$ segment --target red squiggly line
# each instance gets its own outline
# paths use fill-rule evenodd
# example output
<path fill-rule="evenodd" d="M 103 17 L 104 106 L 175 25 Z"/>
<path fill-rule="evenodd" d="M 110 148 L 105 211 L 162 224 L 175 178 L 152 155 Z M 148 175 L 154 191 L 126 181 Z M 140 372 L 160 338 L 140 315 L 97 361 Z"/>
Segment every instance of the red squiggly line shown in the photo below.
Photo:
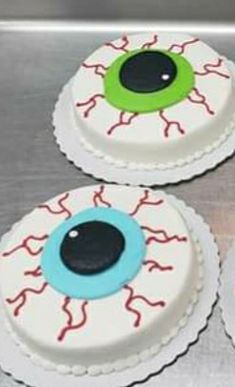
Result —
<path fill-rule="evenodd" d="M 143 205 L 151 205 L 155 206 L 159 205 L 163 203 L 163 199 L 156 200 L 155 202 L 153 201 L 149 201 L 148 199 L 149 195 L 149 191 L 145 189 L 143 197 L 139 199 L 139 201 L 134 209 L 129 215 L 133 216 L 136 215 L 136 214 Z"/>
<path fill-rule="evenodd" d="M 147 260 L 143 262 L 143 265 L 148 266 L 149 266 L 148 271 L 151 272 L 154 270 L 165 271 L 172 271 L 174 269 L 172 265 L 162 265 L 158 262 L 154 260 Z"/>
<path fill-rule="evenodd" d="M 168 120 L 168 119 L 165 115 L 164 110 L 160 110 L 159 113 L 160 118 L 166 123 L 166 125 L 164 129 L 164 136 L 168 138 L 169 136 L 169 132 L 173 125 L 174 126 L 175 126 L 178 132 L 183 135 L 185 134 L 185 130 L 182 127 L 180 123 L 181 122 L 176 121 L 172 121 Z"/>
<path fill-rule="evenodd" d="M 224 78 L 230 79 L 229 78 L 231 77 L 227 74 L 225 74 L 217 70 L 214 70 L 214 68 L 218 68 L 222 66 L 223 60 L 220 58 L 219 57 L 217 63 L 213 64 L 214 63 L 208 63 L 204 65 L 203 66 L 204 71 L 195 71 L 194 73 L 197 75 L 201 76 L 205 76 L 211 74 L 215 74 Z M 212 67 L 213 69 L 210 68 Z"/>
<path fill-rule="evenodd" d="M 23 242 L 12 249 L 2 254 L 3 257 L 6 257 L 21 249 L 25 249 L 31 256 L 35 256 L 41 253 L 43 249 L 43 247 L 41 247 L 35 250 L 32 249 L 28 244 L 30 240 L 37 241 L 42 241 L 47 239 L 48 237 L 48 235 L 46 234 L 44 235 L 39 237 L 32 235 L 29 236 L 23 240 Z"/>
<path fill-rule="evenodd" d="M 27 276 L 39 277 L 43 275 L 42 274 L 41 268 L 42 267 L 38 266 L 33 270 L 29 270 L 24 272 L 24 275 Z"/>
<path fill-rule="evenodd" d="M 111 203 L 107 202 L 109 201 L 104 200 L 104 198 L 102 196 L 104 192 L 105 187 L 103 186 L 105 185 L 101 185 L 100 188 L 100 189 L 97 193 L 97 191 L 94 192 L 93 199 L 92 198 L 93 202 L 93 203 L 95 207 L 99 206 L 98 201 L 98 200 L 103 204 L 110 208 L 111 207 L 112 207 Z"/>
<path fill-rule="evenodd" d="M 168 243 L 173 241 L 182 242 L 187 242 L 187 237 L 184 236 L 174 235 L 169 236 L 165 230 L 159 229 L 160 230 L 153 229 L 147 226 L 141 226 L 141 227 L 143 230 L 148 231 L 156 235 L 161 235 L 162 237 L 163 238 L 159 238 L 155 236 L 150 236 L 152 237 L 147 238 L 146 243 L 147 245 L 151 243 L 153 241 L 160 243 Z"/>
<path fill-rule="evenodd" d="M 127 48 L 127 47 L 129 43 L 128 37 L 127 36 L 123 36 L 121 39 L 122 42 L 120 46 L 115 45 L 113 42 L 106 43 L 106 46 L 111 47 L 116 50 L 118 51 L 122 51 L 126 53 L 129 52 Z"/>
<path fill-rule="evenodd" d="M 83 102 L 77 102 L 76 105 L 78 107 L 87 106 L 85 105 L 90 105 L 84 112 L 83 114 L 86 119 L 89 115 L 89 114 L 94 108 L 97 104 L 97 99 L 99 98 L 103 99 L 106 97 L 102 94 L 95 94 L 95 95 L 91 97 L 87 100 Z"/>
<path fill-rule="evenodd" d="M 181 44 L 172 44 L 168 50 L 168 51 L 172 51 L 175 48 L 179 48 L 180 52 L 179 50 L 178 54 L 182 54 L 184 53 L 187 46 L 195 43 L 199 41 L 199 40 L 200 39 L 196 38 L 185 42 Z"/>
<path fill-rule="evenodd" d="M 134 322 L 134 327 L 138 327 L 140 324 L 142 316 L 140 312 L 132 306 L 130 305 L 136 300 L 140 300 L 147 304 L 148 306 L 155 307 L 163 307 L 166 305 L 165 301 L 161 300 L 160 300 L 153 302 L 149 300 L 145 297 L 142 295 L 134 295 L 134 291 L 132 287 L 129 285 L 125 285 L 124 288 L 129 291 L 129 295 L 125 303 L 125 308 L 130 312 L 136 315 L 136 318 Z"/>
<path fill-rule="evenodd" d="M 95 69 L 95 74 L 101 76 L 103 79 L 105 75 L 105 73 L 108 69 L 108 67 L 106 67 L 102 64 L 88 64 L 84 62 L 82 65 L 84 67 L 88 69 Z M 101 71 L 103 70 L 104 72 Z"/>
<path fill-rule="evenodd" d="M 147 42 L 142 45 L 142 49 L 148 49 L 152 46 L 156 44 L 158 41 L 158 35 L 154 34 L 156 35 L 153 35 L 153 37 L 152 41 Z"/>
<path fill-rule="evenodd" d="M 107 132 L 108 135 L 111 135 L 115 129 L 121 126 L 127 126 L 131 124 L 133 119 L 139 115 L 138 113 L 134 113 L 126 120 L 125 121 L 125 116 L 126 112 L 121 111 L 119 115 L 119 121 L 110 127 Z"/>
<path fill-rule="evenodd" d="M 77 330 L 86 324 L 87 320 L 87 313 L 86 308 L 88 304 L 88 301 L 84 301 L 81 306 L 81 308 L 82 316 L 81 321 L 76 324 L 74 324 L 73 320 L 74 320 L 73 316 L 71 312 L 68 308 L 69 305 L 71 300 L 70 297 L 65 297 L 62 309 L 67 316 L 68 318 L 66 325 L 67 324 L 64 328 L 63 327 L 57 338 L 58 341 L 63 341 L 65 337 L 68 332 L 73 330 Z"/>
<path fill-rule="evenodd" d="M 203 105 L 208 113 L 208 114 L 212 115 L 216 114 L 215 113 L 210 107 L 206 100 L 206 97 L 202 94 L 200 92 L 198 89 L 198 88 L 195 87 L 192 89 L 195 94 L 193 98 L 192 94 L 187 97 L 190 102 L 197 104 Z"/>
<path fill-rule="evenodd" d="M 19 315 L 20 311 L 27 301 L 27 293 L 32 293 L 38 295 L 43 293 L 48 284 L 47 282 L 44 282 L 41 288 L 37 289 L 31 288 L 26 288 L 21 291 L 14 299 L 7 298 L 6 301 L 7 303 L 12 304 L 13 304 L 18 301 L 21 300 L 20 304 L 15 308 L 14 312 L 14 316 L 16 317 Z"/>
<path fill-rule="evenodd" d="M 58 205 L 60 209 L 58 210 L 54 210 L 47 204 L 42 204 L 38 206 L 38 208 L 42 208 L 47 210 L 52 214 L 59 215 L 64 213 L 68 214 L 67 215 L 65 219 L 71 218 L 72 214 L 68 208 L 67 209 L 63 203 L 69 196 L 69 193 L 65 193 L 57 202 Z"/>

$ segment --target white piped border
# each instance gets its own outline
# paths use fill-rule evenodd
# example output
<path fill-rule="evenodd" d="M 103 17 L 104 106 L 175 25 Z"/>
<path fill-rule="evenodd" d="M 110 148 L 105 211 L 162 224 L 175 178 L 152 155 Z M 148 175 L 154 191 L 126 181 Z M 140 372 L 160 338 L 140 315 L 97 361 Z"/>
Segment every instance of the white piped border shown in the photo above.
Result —
<path fill-rule="evenodd" d="M 235 299 L 235 239 L 233 244 L 228 253 L 226 259 L 223 264 L 222 268 L 222 272 L 220 280 L 219 297 L 220 295 L 220 307 L 221 311 L 222 319 L 224 326 L 226 332 L 230 337 L 234 346 L 235 346 L 235 315 L 233 312 L 233 307 Z"/>
<path fill-rule="evenodd" d="M 206 326 L 208 317 L 211 313 L 213 305 L 216 299 L 219 273 L 219 264 L 218 249 L 208 225 L 204 221 L 200 215 L 196 214 L 194 210 L 181 201 L 170 195 L 166 195 L 172 203 L 183 215 L 189 228 L 193 230 L 194 235 L 200 244 L 204 261 L 204 287 L 202 288 L 198 302 L 195 304 L 193 312 L 187 319 L 182 319 L 181 324 L 184 328 L 179 330 L 177 335 L 168 342 L 171 337 L 166 340 L 160 351 L 158 346 L 153 346 L 150 354 L 148 350 L 142 352 L 141 364 L 135 355 L 127 359 L 129 364 L 132 368 L 121 370 L 127 365 L 120 362 L 116 365 L 119 372 L 114 372 L 110 374 L 111 370 L 108 364 L 103 367 L 104 374 L 96 377 L 88 375 L 85 375 L 78 378 L 76 375 L 82 375 L 84 371 L 83 367 L 74 367 L 73 371 L 74 375 L 68 373 L 67 367 L 60 366 L 60 373 L 52 371 L 52 364 L 47 362 L 44 369 L 38 365 L 38 359 L 34 356 L 33 361 L 23 354 L 19 348 L 4 329 L 0 330 L 0 364 L 3 370 L 13 375 L 15 379 L 24 381 L 28 385 L 35 385 L 35 380 L 37 386 L 50 387 L 53 385 L 71 387 L 99 387 L 110 386 L 115 387 L 126 386 L 136 381 L 144 380 L 149 374 L 158 372 L 165 366 L 169 364 L 186 351 L 190 344 L 196 340 L 201 330 Z M 1 248 L 10 236 L 10 232 L 3 236 Z M 0 307 L 0 326 L 3 326 L 3 309 Z M 97 369 L 95 366 L 92 371 L 93 375 L 97 374 Z"/>
<path fill-rule="evenodd" d="M 235 113 L 222 134 L 214 143 L 202 150 L 183 160 L 176 161 L 178 162 L 159 165 L 127 163 L 120 160 L 116 160 L 109 156 L 107 156 L 98 150 L 94 149 L 92 145 L 87 143 L 82 137 L 76 123 L 71 102 L 71 79 L 64 87 L 58 98 L 53 115 L 54 136 L 61 152 L 65 154 L 68 160 L 72 162 L 86 173 L 109 182 L 115 182 L 121 184 L 142 185 L 146 186 L 159 185 L 164 185 L 170 183 L 176 183 L 183 180 L 188 180 L 194 177 L 202 174 L 206 171 L 214 168 L 223 161 L 234 153 L 235 149 Z M 235 74 L 235 66 L 233 62 L 228 61 L 232 72 Z"/>

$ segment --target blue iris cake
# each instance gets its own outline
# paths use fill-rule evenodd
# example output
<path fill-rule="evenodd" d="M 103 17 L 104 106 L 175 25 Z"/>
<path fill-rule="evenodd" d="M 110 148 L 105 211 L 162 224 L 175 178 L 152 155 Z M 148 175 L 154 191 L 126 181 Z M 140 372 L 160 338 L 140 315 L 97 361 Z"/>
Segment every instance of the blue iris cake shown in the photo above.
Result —
<path fill-rule="evenodd" d="M 7 328 L 13 339 L 26 355 L 42 367 L 64 373 L 97 375 L 121 370 L 135 365 L 158 353 L 178 332 L 187 322 L 188 317 L 193 311 L 202 286 L 203 260 L 199 242 L 187 225 L 182 214 L 177 210 L 165 194 L 146 189 L 109 185 L 97 185 L 77 189 L 62 194 L 40 205 L 15 226 L 9 236 L 0 257 L 0 289 Z"/>

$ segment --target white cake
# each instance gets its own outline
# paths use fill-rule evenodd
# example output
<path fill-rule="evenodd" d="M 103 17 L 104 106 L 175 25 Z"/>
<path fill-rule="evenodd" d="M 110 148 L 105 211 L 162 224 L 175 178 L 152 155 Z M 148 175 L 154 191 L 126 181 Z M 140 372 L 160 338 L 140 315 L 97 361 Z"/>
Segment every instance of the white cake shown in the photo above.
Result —
<path fill-rule="evenodd" d="M 144 34 L 125 36 L 103 46 L 90 55 L 79 68 L 71 83 L 71 93 L 72 113 L 75 119 L 81 142 L 93 154 L 117 165 L 127 166 L 133 164 L 139 167 L 169 167 L 190 162 L 215 148 L 228 136 L 234 126 L 234 92 L 233 65 L 209 46 L 196 38 L 178 33 Z"/>
<path fill-rule="evenodd" d="M 186 322 L 198 297 L 202 281 L 202 259 L 199 244 L 182 217 L 165 194 L 161 192 L 154 192 L 146 189 L 107 185 L 101 186 L 97 185 L 78 189 L 62 194 L 40 206 L 25 217 L 13 231 L 0 256 L 0 287 L 6 318 L 7 327 L 13 338 L 34 361 L 48 369 L 56 369 L 60 372 L 70 372 L 76 375 L 87 373 L 93 375 L 110 372 L 132 366 L 155 354 L 171 339 Z"/>

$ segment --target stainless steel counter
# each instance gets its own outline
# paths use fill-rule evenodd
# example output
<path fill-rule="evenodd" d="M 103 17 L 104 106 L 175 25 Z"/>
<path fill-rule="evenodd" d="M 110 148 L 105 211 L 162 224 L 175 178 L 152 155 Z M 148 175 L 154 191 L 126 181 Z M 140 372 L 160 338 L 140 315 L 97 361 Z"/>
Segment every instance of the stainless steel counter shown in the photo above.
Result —
<path fill-rule="evenodd" d="M 116 1 L 104 0 L 100 2 L 93 0 L 80 1 L 76 0 L 39 0 L 41 1 L 23 0 L 12 1 L 6 0 L 0 0 L 0 18 L 7 19 L 15 18 L 20 19 L 38 19 L 89 20 L 98 20 L 102 19 L 107 20 L 155 20 L 183 20 L 218 21 L 233 22 L 235 13 L 235 4 L 234 0 L 172 0 L 120 0 Z"/>
<path fill-rule="evenodd" d="M 93 50 L 102 43 L 119 35 L 110 32 L 100 33 L 64 32 L 19 32 L 1 31 L 0 37 L 0 234 L 4 233 L 11 225 L 39 203 L 65 190 L 94 183 L 94 179 L 86 176 L 67 161 L 57 148 L 52 135 L 51 114 L 58 94 L 62 86 L 76 70 L 80 62 Z M 180 386 L 191 387 L 233 387 L 235 378 L 235 350 L 225 335 L 217 306 L 206 330 L 201 335 L 198 343 L 191 347 L 188 353 L 158 376 L 148 382 L 146 386 L 176 387 Z M 235 158 L 232 158 L 215 170 L 190 182 L 167 187 L 166 190 L 182 198 L 204 216 L 211 226 L 217 237 L 223 258 L 235 234 Z M 221 52 L 235 61 L 235 44 L 234 35 L 225 33 L 218 34 L 215 29 L 210 33 L 196 33 Z M 0 387 L 13 387 L 17 384 L 9 377 L 0 372 Z M 224 2 L 218 2 L 222 13 Z M 217 8 L 212 1 L 210 10 Z M 122 26 L 120 32 L 129 28 Z M 235 309 L 231 305 L 231 313 Z"/>

